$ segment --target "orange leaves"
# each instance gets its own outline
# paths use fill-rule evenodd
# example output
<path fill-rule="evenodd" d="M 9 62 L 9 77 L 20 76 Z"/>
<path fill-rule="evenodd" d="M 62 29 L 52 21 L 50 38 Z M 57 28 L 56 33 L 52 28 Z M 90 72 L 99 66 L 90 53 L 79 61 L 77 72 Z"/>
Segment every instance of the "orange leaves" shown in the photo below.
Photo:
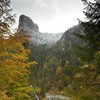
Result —
<path fill-rule="evenodd" d="M 62 69 L 63 68 L 59 67 L 56 69 L 56 75 L 59 76 L 62 74 Z"/>

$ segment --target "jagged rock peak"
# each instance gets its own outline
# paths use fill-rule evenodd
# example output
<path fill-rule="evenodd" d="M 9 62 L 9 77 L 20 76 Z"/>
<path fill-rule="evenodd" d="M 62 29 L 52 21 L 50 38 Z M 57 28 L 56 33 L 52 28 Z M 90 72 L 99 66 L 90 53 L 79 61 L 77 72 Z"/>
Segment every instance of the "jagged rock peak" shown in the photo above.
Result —
<path fill-rule="evenodd" d="M 50 46 L 54 44 L 58 41 L 59 41 L 63 34 L 64 33 L 54 34 L 43 33 L 39 32 L 39 30 L 38 25 L 33 22 L 30 18 L 31 17 L 24 16 L 26 15 L 21 15 L 19 19 L 19 23 L 18 30 L 20 33 L 20 31 L 25 33 L 23 34 L 25 34 L 29 33 L 30 37 L 30 42 L 35 45 L 45 45 L 43 44 L 48 45 Z"/>
<path fill-rule="evenodd" d="M 28 30 L 31 30 L 35 32 L 39 32 L 39 28 L 38 25 L 33 22 L 30 17 L 28 17 L 22 14 L 19 18 L 19 20 L 18 31 L 23 30 L 28 32 Z"/>

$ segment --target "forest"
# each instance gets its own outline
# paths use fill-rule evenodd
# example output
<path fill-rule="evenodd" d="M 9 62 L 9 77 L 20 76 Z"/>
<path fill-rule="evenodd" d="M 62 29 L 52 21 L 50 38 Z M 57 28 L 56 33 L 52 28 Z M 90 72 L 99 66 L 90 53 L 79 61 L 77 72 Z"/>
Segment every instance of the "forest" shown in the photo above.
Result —
<path fill-rule="evenodd" d="M 46 100 L 46 96 L 45 98 L 46 93 L 62 95 L 70 97 L 70 100 L 99 100 L 100 98 L 100 4 L 98 0 L 91 2 L 87 0 L 80 0 L 82 1 L 84 6 L 83 13 L 85 14 L 86 20 L 87 21 L 82 21 L 78 19 L 79 24 L 70 28 L 64 32 L 63 36 L 61 38 L 58 42 L 51 46 L 46 45 L 48 44 L 40 45 L 35 45 L 30 43 L 30 40 L 31 36 L 27 33 L 24 32 L 26 31 L 15 31 L 15 33 L 12 33 L 12 27 L 14 23 L 15 25 L 15 20 L 16 14 L 12 14 L 11 1 L 12 0 L 0 0 L 0 100 L 37 100 L 34 94 L 35 92 L 38 96 L 40 100 Z"/>

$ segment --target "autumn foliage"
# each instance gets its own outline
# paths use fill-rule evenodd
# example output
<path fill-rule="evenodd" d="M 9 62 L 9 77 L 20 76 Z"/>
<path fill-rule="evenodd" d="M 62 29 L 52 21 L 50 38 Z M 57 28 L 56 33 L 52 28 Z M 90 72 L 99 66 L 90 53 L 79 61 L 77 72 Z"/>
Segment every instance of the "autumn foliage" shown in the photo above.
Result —
<path fill-rule="evenodd" d="M 28 95 L 29 91 L 31 91 L 31 90 L 29 86 L 29 79 L 28 81 L 30 71 L 28 70 L 30 70 L 30 66 L 36 64 L 36 62 L 35 61 L 31 62 L 28 61 L 28 55 L 30 51 L 23 46 L 23 43 L 27 40 L 26 37 L 22 37 L 20 34 L 20 37 L 17 33 L 13 36 L 10 36 L 9 39 L 5 39 L 1 37 L 0 38 L 0 100 L 7 100 L 9 98 L 14 98 L 12 99 L 18 98 L 22 98 L 22 100 L 25 96 L 26 98 L 30 97 Z"/>

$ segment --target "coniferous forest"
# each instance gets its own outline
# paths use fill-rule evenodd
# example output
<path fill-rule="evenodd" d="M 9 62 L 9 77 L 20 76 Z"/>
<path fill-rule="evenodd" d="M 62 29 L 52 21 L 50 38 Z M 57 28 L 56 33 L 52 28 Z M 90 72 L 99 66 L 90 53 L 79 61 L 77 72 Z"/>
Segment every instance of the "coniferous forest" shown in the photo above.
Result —
<path fill-rule="evenodd" d="M 83 12 L 86 18 L 86 21 L 82 21 L 78 19 L 79 24 L 70 28 L 64 32 L 62 36 L 59 41 L 52 45 L 45 44 L 37 45 L 32 44 L 31 39 L 31 35 L 25 31 L 17 29 L 13 34 L 12 29 L 13 24 L 15 24 L 15 20 L 16 15 L 12 13 L 13 8 L 11 8 L 11 1 L 13 0 L 0 0 L 0 100 L 63 100 L 65 99 L 52 99 L 46 98 L 46 94 L 55 94 L 65 96 L 69 98 L 65 100 L 98 100 L 100 99 L 100 4 L 98 0 L 91 2 L 87 0 L 81 0 L 81 2 L 83 2 L 84 7 Z"/>

